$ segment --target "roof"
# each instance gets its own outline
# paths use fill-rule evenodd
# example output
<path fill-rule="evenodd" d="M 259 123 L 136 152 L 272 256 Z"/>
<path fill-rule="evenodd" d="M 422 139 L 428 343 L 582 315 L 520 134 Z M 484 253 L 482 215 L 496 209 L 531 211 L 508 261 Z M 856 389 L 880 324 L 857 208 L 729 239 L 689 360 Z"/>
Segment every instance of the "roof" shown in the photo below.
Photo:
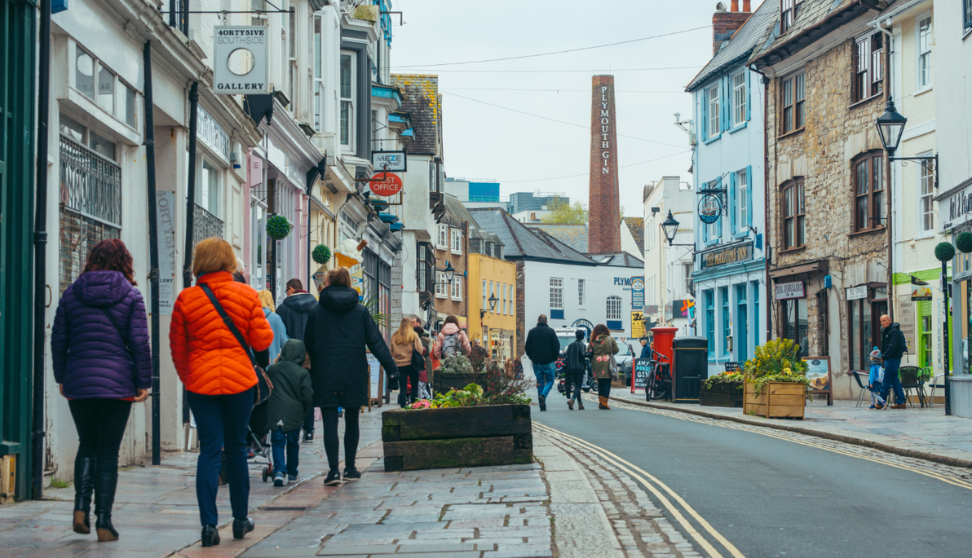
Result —
<path fill-rule="evenodd" d="M 409 153 L 442 156 L 441 149 L 441 97 L 438 92 L 438 77 L 433 75 L 403 74 L 392 74 L 392 85 L 398 88 L 402 98 L 402 105 L 400 111 L 408 114 L 412 124 L 412 138 L 407 144 L 407 149 Z"/>
<path fill-rule="evenodd" d="M 645 224 L 643 218 L 638 218 L 626 217 L 621 220 L 627 227 L 635 241 L 639 249 L 639 253 L 643 255 L 645 253 L 644 238 L 644 232 Z"/>
<path fill-rule="evenodd" d="M 626 252 L 618 252 L 609 254 L 592 255 L 591 258 L 598 262 L 600 266 L 623 267 L 627 267 L 644 269 L 644 261 Z"/>
<path fill-rule="evenodd" d="M 740 65 L 748 60 L 755 47 L 763 41 L 768 29 L 772 29 L 778 19 L 779 7 L 779 2 L 770 0 L 764 2 L 752 15 L 732 36 L 729 41 L 724 42 L 719 51 L 699 73 L 686 87 L 687 93 L 696 90 L 712 77 L 722 74 Z"/>
<path fill-rule="evenodd" d="M 532 223 L 523 223 L 526 227 L 532 230 L 541 230 L 568 245 L 573 249 L 583 254 L 587 254 L 589 237 L 589 230 L 586 224 L 574 225 L 576 224 L 554 224 Z"/>
<path fill-rule="evenodd" d="M 779 35 L 779 26 L 775 24 L 763 32 L 763 37 L 749 59 L 749 63 L 757 69 L 776 63 L 787 58 L 847 22 L 867 12 L 871 4 L 877 4 L 876 0 L 804 0 L 801 4 L 801 8 L 795 21 L 785 34 Z M 779 20 L 778 12 L 775 21 Z"/>
<path fill-rule="evenodd" d="M 475 208 L 468 210 L 482 229 L 498 236 L 505 246 L 504 257 L 510 260 L 532 260 L 570 263 L 595 266 L 596 262 L 569 246 L 542 231 L 534 232 L 514 219 L 502 209 L 492 208 Z"/>
<path fill-rule="evenodd" d="M 470 233 L 469 231 L 470 238 L 479 238 L 491 243 L 505 245 L 498 236 L 481 228 L 475 218 L 471 215 L 466 207 L 456 196 L 449 194 L 444 194 L 443 201 L 445 208 L 445 213 L 440 222 L 447 222 L 455 219 L 469 223 Z"/>

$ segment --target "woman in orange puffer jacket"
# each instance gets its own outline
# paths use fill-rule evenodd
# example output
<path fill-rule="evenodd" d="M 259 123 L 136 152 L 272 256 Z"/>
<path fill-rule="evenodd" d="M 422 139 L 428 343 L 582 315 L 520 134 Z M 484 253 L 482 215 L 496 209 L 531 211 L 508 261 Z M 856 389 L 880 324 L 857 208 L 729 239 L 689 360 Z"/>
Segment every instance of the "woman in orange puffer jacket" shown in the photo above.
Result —
<path fill-rule="evenodd" d="M 249 483 L 246 455 L 247 427 L 254 402 L 253 386 L 258 382 L 250 357 L 241 346 L 202 288 L 196 286 L 184 289 L 179 295 L 173 310 L 169 338 L 173 361 L 181 381 L 185 384 L 188 402 L 196 422 L 200 448 L 197 466 L 196 489 L 202 527 L 202 546 L 219 545 L 216 499 L 221 461 L 221 453 L 225 453 L 233 515 L 233 538 L 240 539 L 255 526 L 247 514 Z M 273 332 L 266 319 L 256 291 L 247 285 L 235 282 L 231 274 L 238 267 L 233 248 L 224 239 L 210 238 L 196 244 L 192 270 L 199 284 L 207 285 L 254 352 L 265 355 L 273 340 Z"/>

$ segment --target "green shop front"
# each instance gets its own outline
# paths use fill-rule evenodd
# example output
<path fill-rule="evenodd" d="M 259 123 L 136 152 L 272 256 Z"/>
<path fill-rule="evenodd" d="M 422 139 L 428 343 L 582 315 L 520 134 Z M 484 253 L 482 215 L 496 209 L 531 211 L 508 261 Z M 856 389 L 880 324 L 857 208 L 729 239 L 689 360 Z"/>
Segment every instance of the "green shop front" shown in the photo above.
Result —
<path fill-rule="evenodd" d="M 951 351 L 949 358 L 950 369 L 952 373 L 950 385 L 951 395 L 951 411 L 953 415 L 972 419 L 972 345 L 969 338 L 972 327 L 972 254 L 956 250 L 954 258 L 951 262 L 951 278 L 949 340 Z M 950 236 L 953 244 L 958 245 L 957 238 L 963 233 L 972 231 L 972 178 L 962 185 L 946 198 L 940 201 L 939 210 L 944 222 L 943 231 Z"/>

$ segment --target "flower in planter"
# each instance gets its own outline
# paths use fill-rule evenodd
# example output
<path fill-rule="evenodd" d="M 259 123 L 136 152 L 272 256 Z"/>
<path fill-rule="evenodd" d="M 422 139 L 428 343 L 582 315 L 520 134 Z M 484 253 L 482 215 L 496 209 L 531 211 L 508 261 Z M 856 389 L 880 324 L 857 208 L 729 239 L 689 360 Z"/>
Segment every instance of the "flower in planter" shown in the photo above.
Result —
<path fill-rule="evenodd" d="M 755 357 L 745 363 L 743 375 L 747 383 L 754 385 L 755 395 L 759 395 L 762 389 L 767 383 L 776 382 L 803 383 L 806 387 L 810 385 L 810 381 L 806 376 L 807 364 L 799 356 L 800 346 L 788 339 L 775 339 L 757 347 Z"/>

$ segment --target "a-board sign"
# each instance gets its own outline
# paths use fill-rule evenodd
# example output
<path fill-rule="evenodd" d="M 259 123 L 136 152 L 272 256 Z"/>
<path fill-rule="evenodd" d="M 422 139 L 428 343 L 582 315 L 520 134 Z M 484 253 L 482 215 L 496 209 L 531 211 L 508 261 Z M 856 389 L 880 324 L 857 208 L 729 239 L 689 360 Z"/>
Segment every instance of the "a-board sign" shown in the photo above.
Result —
<path fill-rule="evenodd" d="M 380 389 L 381 366 L 376 357 L 369 352 L 366 354 L 369 366 L 370 378 L 370 397 L 375 400 L 381 396 Z"/>
<path fill-rule="evenodd" d="M 643 359 L 639 358 L 633 360 L 633 380 L 631 390 L 633 394 L 636 389 L 646 389 L 648 385 L 650 371 L 650 359 Z"/>
<path fill-rule="evenodd" d="M 742 370 L 740 363 L 736 362 L 727 362 L 724 364 L 726 372 L 737 372 Z"/>
<path fill-rule="evenodd" d="M 832 387 L 830 367 L 830 358 L 826 357 L 808 356 L 803 359 L 807 365 L 806 377 L 812 382 L 808 388 L 809 393 L 813 395 L 827 395 L 828 405 L 832 405 Z"/>

